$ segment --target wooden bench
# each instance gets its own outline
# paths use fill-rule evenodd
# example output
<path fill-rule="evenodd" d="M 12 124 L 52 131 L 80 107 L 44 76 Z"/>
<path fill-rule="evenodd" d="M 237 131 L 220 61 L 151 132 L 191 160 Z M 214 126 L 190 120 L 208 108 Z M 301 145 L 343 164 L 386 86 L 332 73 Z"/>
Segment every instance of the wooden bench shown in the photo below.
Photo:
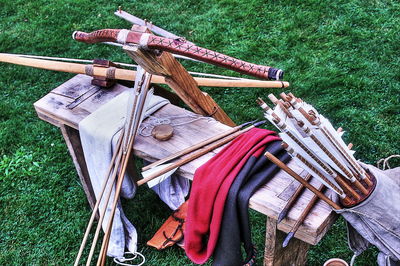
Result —
<path fill-rule="evenodd" d="M 299 183 L 281 170 L 275 177 L 253 195 L 250 200 L 250 208 L 255 210 L 267 216 L 264 265 L 301 265 L 305 264 L 307 252 L 309 245 L 316 245 L 334 222 L 337 216 L 326 203 L 319 201 L 313 209 L 297 232 L 294 238 L 284 250 L 281 246 L 285 236 L 284 232 L 288 232 L 312 196 L 312 192 L 306 191 L 292 208 L 287 217 L 281 223 L 277 224 L 276 219 Z M 109 90 L 101 89 L 90 84 L 91 78 L 84 75 L 77 75 L 52 91 L 34 104 L 37 113 L 40 118 L 60 128 L 74 163 L 90 205 L 94 206 L 95 200 L 93 190 L 91 186 L 79 136 L 78 125 L 81 120 L 105 103 L 128 88 L 118 84 Z M 201 119 L 183 126 L 176 127 L 174 135 L 170 140 L 161 142 L 151 137 L 138 136 L 137 140 L 134 146 L 134 152 L 136 156 L 151 162 L 165 157 L 230 128 L 212 119 Z M 187 178 L 192 179 L 196 169 L 217 153 L 219 148 L 179 168 L 177 173 Z M 191 112 L 171 104 L 168 104 L 155 113 L 154 116 L 163 117 L 177 115 L 191 114 Z M 304 176 L 305 172 L 293 163 L 289 163 L 291 167 Z"/>

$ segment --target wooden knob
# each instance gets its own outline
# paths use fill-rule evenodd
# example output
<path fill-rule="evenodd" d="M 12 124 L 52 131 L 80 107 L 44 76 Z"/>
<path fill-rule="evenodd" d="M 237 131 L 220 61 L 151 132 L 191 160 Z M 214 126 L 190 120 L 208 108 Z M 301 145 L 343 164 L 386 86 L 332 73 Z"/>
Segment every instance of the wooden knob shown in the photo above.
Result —
<path fill-rule="evenodd" d="M 163 125 L 158 125 L 154 127 L 151 133 L 154 138 L 161 141 L 165 141 L 170 139 L 173 135 L 173 132 L 174 130 L 172 126 L 167 124 L 161 124 Z"/>

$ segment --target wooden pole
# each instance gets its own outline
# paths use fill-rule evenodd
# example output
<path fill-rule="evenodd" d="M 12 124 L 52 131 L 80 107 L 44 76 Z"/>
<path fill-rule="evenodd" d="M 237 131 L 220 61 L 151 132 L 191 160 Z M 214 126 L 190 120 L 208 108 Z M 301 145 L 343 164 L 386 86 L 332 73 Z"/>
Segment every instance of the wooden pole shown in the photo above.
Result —
<path fill-rule="evenodd" d="M 130 156 L 133 149 L 133 145 L 141 122 L 140 120 L 144 111 L 144 107 L 146 100 L 149 84 L 150 86 L 149 80 L 151 77 L 149 79 L 145 78 L 143 82 L 138 86 L 142 86 L 141 90 L 144 96 L 141 98 L 139 97 L 136 99 L 141 101 L 138 104 L 138 113 L 132 113 L 136 118 L 133 122 L 133 124 L 131 132 L 132 136 L 125 136 L 130 138 L 127 147 L 123 147 L 122 164 L 118 177 L 118 181 L 116 187 L 114 201 L 111 210 L 110 216 L 105 233 L 102 244 L 98 260 L 96 265 L 104 265 L 110 237 L 114 218 L 115 213 L 118 202 L 123 180 L 124 178 Z"/>
<path fill-rule="evenodd" d="M 275 164 L 294 178 L 308 189 L 310 190 L 320 198 L 323 200 L 333 208 L 336 210 L 338 210 L 342 208 L 323 194 L 310 184 L 308 183 L 295 172 L 272 154 L 266 151 L 265 155 L 269 160 Z"/>
<path fill-rule="evenodd" d="M 79 74 L 86 74 L 85 67 L 91 65 L 63 62 L 51 60 L 37 59 L 18 56 L 14 56 L 0 53 L 0 62 L 15 64 L 49 70 Z M 194 79 L 198 86 L 221 87 L 236 87 L 281 88 L 285 88 L 289 86 L 289 83 L 284 81 L 273 81 L 251 80 L 250 79 L 244 80 L 236 80 L 209 78 L 203 78 L 195 77 Z M 136 76 L 136 71 L 119 68 L 116 68 L 115 73 L 115 79 L 119 80 L 134 81 Z M 107 68 L 93 66 L 93 76 L 107 77 Z M 153 75 L 151 82 L 161 84 L 167 84 L 165 78 L 161 76 Z"/>
<path fill-rule="evenodd" d="M 252 125 L 242 130 L 232 134 L 225 138 L 216 142 L 209 146 L 205 148 L 199 150 L 192 154 L 186 158 L 184 158 L 175 162 L 169 166 L 148 176 L 148 177 L 142 179 L 137 182 L 137 185 L 140 186 L 159 176 L 168 172 L 189 162 L 215 149 L 227 143 L 235 138 L 240 135 L 248 131 L 256 126 L 257 125 Z"/>

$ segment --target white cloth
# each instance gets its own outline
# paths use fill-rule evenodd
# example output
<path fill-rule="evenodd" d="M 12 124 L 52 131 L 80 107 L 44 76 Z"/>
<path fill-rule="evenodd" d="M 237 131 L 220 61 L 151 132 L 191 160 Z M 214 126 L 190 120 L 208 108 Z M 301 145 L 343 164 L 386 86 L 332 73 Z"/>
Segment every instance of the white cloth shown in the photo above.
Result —
<path fill-rule="evenodd" d="M 377 180 L 376 187 L 369 197 L 359 204 L 351 208 L 346 208 L 336 211 L 342 215 L 347 220 L 348 237 L 349 245 L 353 252 L 357 255 L 361 254 L 371 244 L 377 247 L 381 252 L 378 257 L 378 264 L 381 266 L 387 266 L 394 262 L 400 260 L 400 188 L 399 184 L 400 174 L 400 168 L 395 169 L 388 171 L 382 171 L 370 165 L 361 164 L 374 175 Z"/>
<path fill-rule="evenodd" d="M 175 174 L 171 174 L 171 175 L 164 179 L 160 182 L 151 187 L 151 188 L 159 197 L 164 203 L 168 205 L 170 209 L 175 210 L 179 208 L 185 201 L 185 197 L 188 195 L 190 188 L 190 181 Z"/>
<path fill-rule="evenodd" d="M 104 181 L 115 146 L 125 121 L 126 112 L 130 93 L 133 93 L 133 89 L 122 93 L 104 105 L 81 121 L 79 125 L 80 136 L 86 162 L 94 192 L 97 199 L 100 193 L 102 185 Z M 135 228 L 126 217 L 123 212 L 119 202 L 117 208 L 115 215 L 107 255 L 114 257 L 122 257 L 126 246 L 130 252 L 136 252 L 137 244 L 137 233 Z M 133 198 L 135 194 L 136 189 L 129 175 L 126 175 L 124 179 L 121 192 L 121 196 L 128 198 Z M 169 102 L 164 98 L 157 96 L 153 96 L 147 108 L 146 117 Z M 114 187 L 113 189 L 102 226 L 105 231 L 108 222 L 112 204 L 114 197 Z M 105 202 L 103 199 L 100 205 L 100 210 L 104 210 Z"/>

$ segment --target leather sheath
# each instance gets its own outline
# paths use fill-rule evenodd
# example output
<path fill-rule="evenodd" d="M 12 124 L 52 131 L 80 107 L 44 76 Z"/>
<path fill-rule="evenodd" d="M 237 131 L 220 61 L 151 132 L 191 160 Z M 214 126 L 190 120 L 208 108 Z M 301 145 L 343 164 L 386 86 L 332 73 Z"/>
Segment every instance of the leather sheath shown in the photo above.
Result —
<path fill-rule="evenodd" d="M 172 214 L 164 223 L 158 230 L 152 238 L 147 243 L 148 246 L 152 246 L 158 250 L 162 250 L 175 244 L 183 239 L 185 227 L 185 222 L 187 211 L 188 205 L 188 201 L 186 201 L 176 210 Z"/>

